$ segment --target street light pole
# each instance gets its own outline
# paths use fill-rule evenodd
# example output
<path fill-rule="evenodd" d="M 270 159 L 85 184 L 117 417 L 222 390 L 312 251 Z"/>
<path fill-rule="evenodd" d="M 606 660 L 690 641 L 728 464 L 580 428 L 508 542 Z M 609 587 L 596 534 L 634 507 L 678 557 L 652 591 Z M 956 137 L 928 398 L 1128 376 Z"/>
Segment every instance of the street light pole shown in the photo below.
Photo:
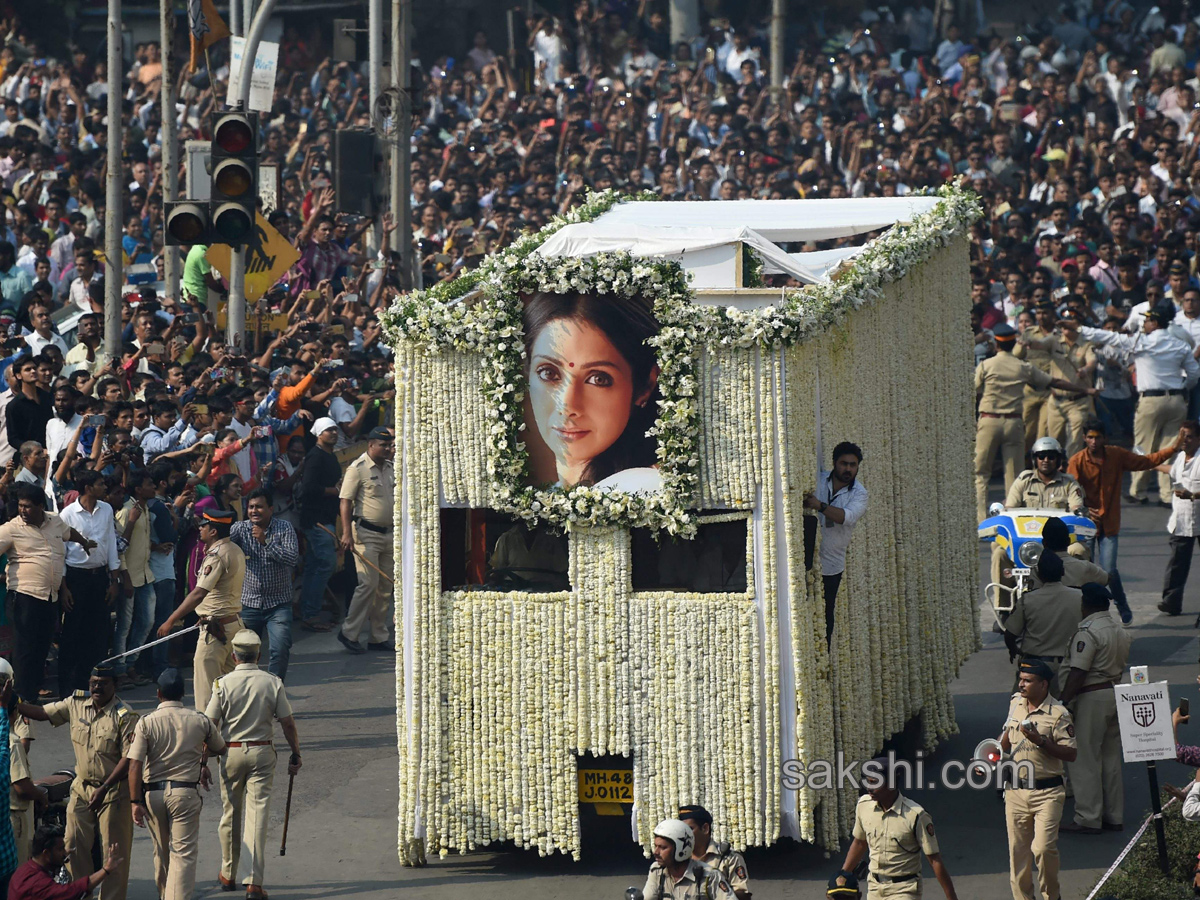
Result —
<path fill-rule="evenodd" d="M 175 106 L 173 57 L 172 53 L 175 18 L 171 0 L 160 0 L 160 36 L 162 73 L 161 78 L 161 136 L 164 201 L 178 200 L 178 174 L 177 115 Z M 180 259 L 178 249 L 174 246 L 163 246 L 165 295 L 178 300 L 180 284 Z"/>
<path fill-rule="evenodd" d="M 108 0 L 107 57 L 108 78 L 107 111 L 108 119 L 107 140 L 105 242 L 105 306 L 104 325 L 105 351 L 112 358 L 118 358 L 121 344 L 121 307 L 124 276 L 121 244 L 123 205 L 122 130 L 121 126 L 123 66 L 122 59 L 121 0 Z"/>
<path fill-rule="evenodd" d="M 396 242 L 394 249 L 401 254 L 401 285 L 406 290 L 412 287 L 414 276 L 412 253 L 410 166 L 410 139 L 411 122 L 409 40 L 411 0 L 394 0 L 392 22 L 392 67 L 393 83 L 397 96 L 393 109 L 396 137 L 391 156 L 391 187 L 390 208 L 396 224 Z"/>

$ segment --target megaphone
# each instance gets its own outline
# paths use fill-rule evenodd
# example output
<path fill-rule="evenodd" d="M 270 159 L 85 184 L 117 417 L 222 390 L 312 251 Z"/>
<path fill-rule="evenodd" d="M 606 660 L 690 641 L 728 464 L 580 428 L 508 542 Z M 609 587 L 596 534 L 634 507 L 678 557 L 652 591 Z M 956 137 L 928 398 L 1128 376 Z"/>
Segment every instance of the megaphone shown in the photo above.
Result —
<path fill-rule="evenodd" d="M 998 740 L 989 738 L 980 742 L 975 749 L 970 767 L 972 774 L 981 777 L 993 772 L 1001 761 L 1004 755 L 1001 744 Z"/>

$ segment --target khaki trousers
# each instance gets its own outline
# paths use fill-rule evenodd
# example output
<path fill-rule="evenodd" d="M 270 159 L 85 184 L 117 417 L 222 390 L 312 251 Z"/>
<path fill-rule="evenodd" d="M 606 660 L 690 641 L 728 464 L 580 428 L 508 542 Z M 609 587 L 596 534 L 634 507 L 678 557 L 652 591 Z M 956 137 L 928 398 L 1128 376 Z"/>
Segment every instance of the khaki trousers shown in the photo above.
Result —
<path fill-rule="evenodd" d="M 200 818 L 203 801 L 198 789 L 171 787 L 165 790 L 147 791 L 146 796 L 150 835 L 153 843 L 155 881 L 160 900 L 191 900 L 196 880 L 196 868 L 198 859 Z"/>
<path fill-rule="evenodd" d="M 224 625 L 226 639 L 223 643 L 202 629 L 194 652 L 194 689 L 196 708 L 204 713 L 212 696 L 212 684 L 217 678 L 232 671 L 235 665 L 232 653 L 232 638 L 245 627 L 240 617 Z"/>
<path fill-rule="evenodd" d="M 1187 406 L 1185 397 L 1181 395 L 1154 397 L 1141 396 L 1138 400 L 1134 418 L 1134 439 L 1137 449 L 1144 454 L 1154 452 L 1172 444 L 1177 436 L 1178 430 L 1186 418 Z M 1149 471 L 1132 472 L 1130 492 L 1137 497 L 1148 495 L 1152 490 L 1153 479 L 1157 476 L 1159 498 L 1168 504 L 1172 498 L 1171 480 L 1169 474 Z"/>
<path fill-rule="evenodd" d="M 387 642 L 390 638 L 389 625 L 392 618 L 392 584 L 356 555 L 355 560 L 358 581 L 342 630 L 345 637 L 353 642 L 358 640 L 364 625 L 369 623 L 369 641 L 373 643 Z M 380 534 L 361 527 L 357 522 L 354 526 L 354 550 L 389 576 L 394 570 L 392 533 Z"/>
<path fill-rule="evenodd" d="M 1024 395 L 1023 408 L 1024 442 L 1023 453 L 1027 454 L 1036 440 L 1048 433 L 1048 429 L 1050 409 L 1053 401 L 1049 392 L 1041 393 L 1033 393 L 1027 388 Z"/>
<path fill-rule="evenodd" d="M 233 882 L 238 876 L 240 863 L 247 873 L 242 879 L 242 884 L 262 886 L 267 848 L 267 831 L 269 823 L 270 796 L 276 765 L 276 752 L 270 744 L 250 747 L 231 747 L 220 763 L 223 809 L 219 830 L 222 854 L 221 875 Z"/>
<path fill-rule="evenodd" d="M 1032 866 L 1036 864 L 1038 872 L 1038 884 L 1043 900 L 1058 900 L 1060 896 L 1059 881 L 1060 859 L 1057 843 L 1059 828 L 1066 796 L 1064 786 L 1040 790 L 1005 790 L 1005 802 L 1010 868 L 1010 884 L 1014 900 L 1034 900 L 1032 873 Z"/>
<path fill-rule="evenodd" d="M 88 809 L 88 794 L 93 789 L 76 780 L 72 786 L 68 803 L 65 833 L 65 847 L 67 854 L 67 867 L 73 881 L 90 875 L 94 872 L 91 852 L 98 826 L 104 857 L 110 844 L 117 843 L 122 861 L 117 869 L 100 884 L 98 900 L 124 900 L 127 891 L 133 826 L 128 789 L 124 781 L 108 793 L 98 815 Z"/>
<path fill-rule="evenodd" d="M 868 875 L 867 882 L 868 887 L 867 900 L 888 900 L 888 898 L 905 898 L 905 900 L 919 900 L 922 895 L 922 881 L 921 877 L 900 882 L 885 883 L 876 880 L 873 875 Z"/>
<path fill-rule="evenodd" d="M 1082 826 L 1099 828 L 1104 823 L 1123 824 L 1123 796 L 1122 753 L 1114 693 L 1110 688 L 1079 694 L 1074 701 L 1074 723 L 1078 748 L 1076 762 L 1067 764 L 1075 800 L 1075 822 Z"/>
<path fill-rule="evenodd" d="M 981 416 L 977 423 L 975 470 L 978 522 L 987 517 L 987 493 L 996 454 L 1001 452 L 1004 463 L 1005 493 L 1009 490 L 1020 471 L 1024 457 L 1021 420 L 1016 418 L 1001 418 Z"/>
<path fill-rule="evenodd" d="M 33 804 L 28 802 L 26 810 L 10 810 L 10 820 L 13 831 L 17 854 L 17 862 L 19 866 L 31 858 L 31 844 L 34 828 L 35 817 Z"/>
<path fill-rule="evenodd" d="M 1069 458 L 1083 448 L 1083 427 L 1085 422 L 1096 417 L 1095 407 L 1091 397 L 1080 399 L 1061 399 L 1053 398 L 1047 403 L 1048 411 L 1047 429 L 1045 434 L 1055 438 L 1064 448 L 1065 455 Z"/>

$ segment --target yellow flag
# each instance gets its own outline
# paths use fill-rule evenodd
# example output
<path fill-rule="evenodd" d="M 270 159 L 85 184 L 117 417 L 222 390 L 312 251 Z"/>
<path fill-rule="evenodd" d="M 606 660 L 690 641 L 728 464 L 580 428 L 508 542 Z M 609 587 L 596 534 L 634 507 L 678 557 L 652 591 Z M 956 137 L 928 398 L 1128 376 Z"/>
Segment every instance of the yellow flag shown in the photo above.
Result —
<path fill-rule="evenodd" d="M 196 72 L 200 58 L 206 49 L 218 41 L 230 36 L 230 31 L 215 9 L 212 0 L 188 0 L 191 52 L 189 64 L 189 73 Z"/>

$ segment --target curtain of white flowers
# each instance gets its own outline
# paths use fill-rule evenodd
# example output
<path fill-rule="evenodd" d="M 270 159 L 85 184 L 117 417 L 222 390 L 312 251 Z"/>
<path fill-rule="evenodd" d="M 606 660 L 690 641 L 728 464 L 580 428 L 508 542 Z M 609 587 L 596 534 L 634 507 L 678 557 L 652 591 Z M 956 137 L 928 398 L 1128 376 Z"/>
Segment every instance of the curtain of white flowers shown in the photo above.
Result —
<path fill-rule="evenodd" d="M 965 240 L 957 239 L 851 316 L 846 327 L 785 350 L 711 348 L 700 361 L 700 494 L 696 507 L 750 517 L 746 594 L 635 593 L 630 586 L 630 536 L 625 529 L 596 529 L 571 533 L 571 591 L 554 594 L 441 592 L 439 506 L 491 506 L 478 356 L 456 352 L 429 353 L 398 344 L 398 574 L 397 628 L 403 650 L 397 661 L 401 859 L 411 865 L 429 852 L 463 851 L 503 839 L 545 852 L 580 853 L 575 761 L 579 753 L 633 755 L 636 838 L 648 845 L 653 824 L 685 802 L 701 802 L 714 813 L 716 833 L 737 847 L 770 844 L 783 834 L 832 847 L 850 826 L 855 794 L 827 789 L 784 790 L 779 773 L 788 759 L 868 758 L 912 717 L 920 715 L 929 745 L 956 730 L 948 684 L 979 639 L 972 611 L 976 594 L 971 463 L 970 338 L 959 313 L 968 293 Z M 826 650 L 819 570 L 804 568 L 802 494 L 816 485 L 820 446 L 826 454 L 842 438 L 861 443 L 871 507 L 855 533 L 839 601 L 832 654 Z"/>

